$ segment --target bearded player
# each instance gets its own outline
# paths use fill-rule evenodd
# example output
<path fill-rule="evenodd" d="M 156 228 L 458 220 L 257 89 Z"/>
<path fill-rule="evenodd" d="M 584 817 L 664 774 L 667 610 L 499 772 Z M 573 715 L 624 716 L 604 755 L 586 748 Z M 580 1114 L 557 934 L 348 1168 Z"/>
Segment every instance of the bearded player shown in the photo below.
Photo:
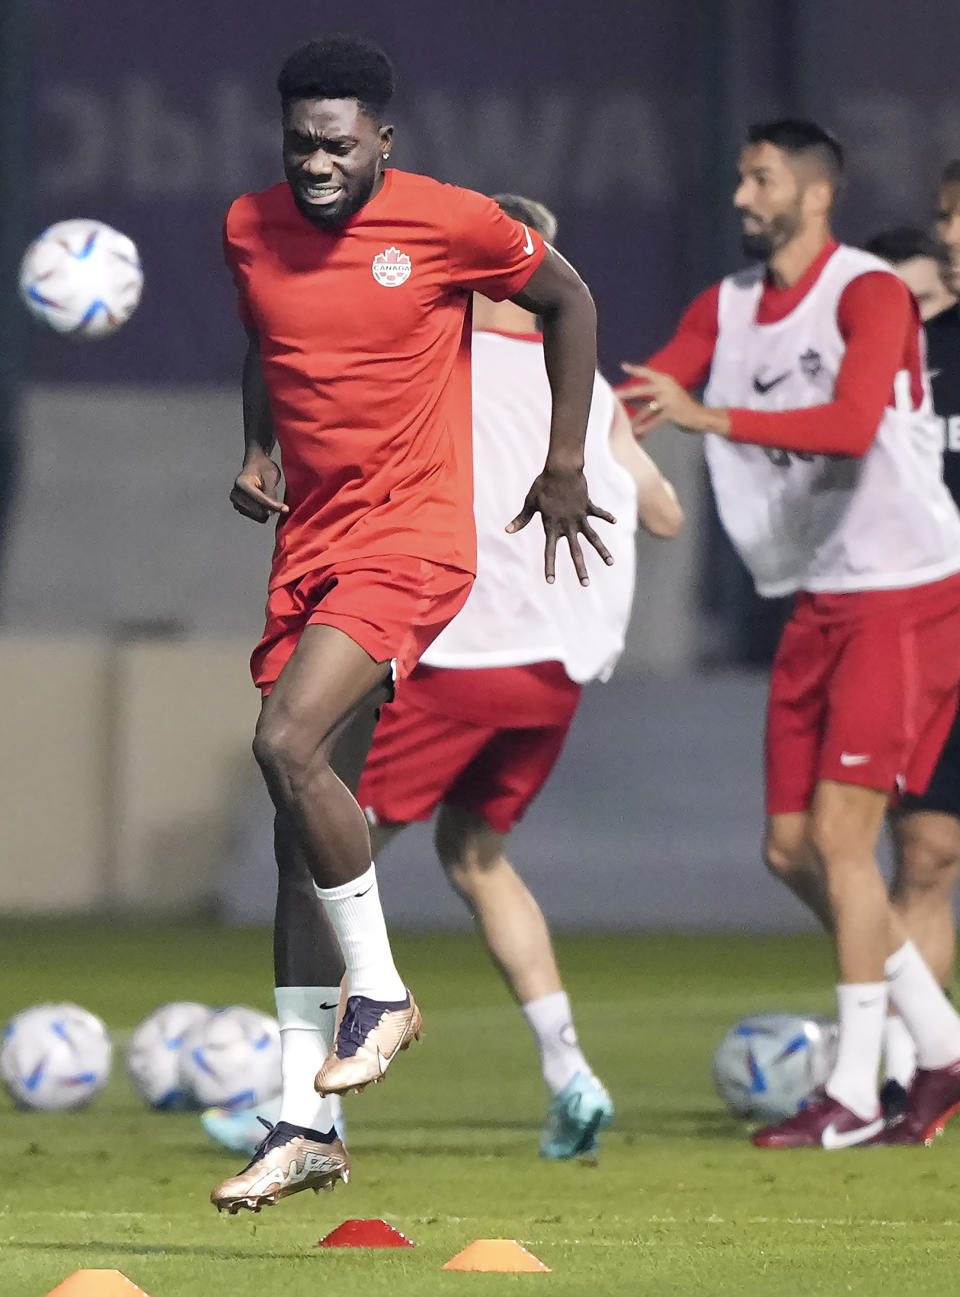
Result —
<path fill-rule="evenodd" d="M 401 679 L 467 598 L 475 568 L 470 445 L 469 310 L 472 291 L 515 300 L 542 316 L 552 407 L 548 458 L 509 529 L 519 531 L 539 511 L 546 534 L 545 577 L 553 582 L 557 539 L 565 538 L 579 578 L 587 584 L 580 534 L 612 562 L 588 517 L 613 518 L 589 502 L 581 468 L 596 363 L 595 314 L 589 292 L 574 270 L 536 234 L 480 194 L 386 168 L 394 133 L 383 117 L 393 89 L 393 69 L 383 52 L 357 38 L 337 36 L 305 46 L 289 57 L 279 75 L 286 182 L 236 200 L 226 217 L 224 243 L 249 341 L 243 372 L 245 457 L 230 498 L 239 512 L 260 522 L 279 517 L 264 634 L 252 657 L 252 673 L 264 699 L 253 748 L 276 810 L 276 851 L 280 875 L 309 873 L 344 958 L 348 1000 L 334 1045 L 315 1073 L 318 1095 L 341 1093 L 380 1080 L 390 1061 L 420 1033 L 420 1012 L 394 965 L 380 904 L 367 826 L 358 804 L 331 764 L 332 751 L 352 730 L 369 732 L 371 711 L 387 693 L 393 662 Z M 300 1187 L 324 1187 L 343 1177 L 348 1163 L 322 1104 L 308 1122 L 281 1121 L 261 1147 L 260 1161 L 287 1144 L 299 1150 Z M 278 987 L 281 1030 L 322 1041 L 331 1010 L 320 984 Z M 259 1205 L 233 1193 L 226 1201 L 214 1191 L 217 1206 Z M 287 486 L 281 500 L 280 469 L 270 455 L 278 444 Z"/>
<path fill-rule="evenodd" d="M 705 292 L 688 310 L 674 339 L 645 366 L 627 366 L 636 379 L 622 393 L 642 403 L 639 431 L 667 421 L 706 438 L 708 464 L 722 522 L 765 597 L 794 593 L 794 607 L 775 658 L 770 687 L 766 740 L 767 862 L 831 930 L 838 960 L 839 1052 L 829 1080 L 798 1115 L 753 1135 L 763 1148 L 845 1147 L 875 1142 L 925 1142 L 960 1104 L 960 1020 L 892 908 L 875 856 L 886 810 L 899 791 L 924 792 L 954 715 L 960 664 L 960 518 L 941 477 L 940 437 L 926 384 L 919 316 L 907 288 L 883 261 L 833 240 L 829 216 L 844 173 L 837 141 L 812 123 L 786 121 L 752 127 L 743 153 L 734 204 L 742 219 L 745 250 L 762 263 Z M 900 1014 L 917 1047 L 919 1067 L 909 1091 L 910 1112 L 897 1128 L 886 1131 L 878 1100 L 878 1067 L 888 1001 Z M 707 381 L 703 405 L 686 392 Z"/>

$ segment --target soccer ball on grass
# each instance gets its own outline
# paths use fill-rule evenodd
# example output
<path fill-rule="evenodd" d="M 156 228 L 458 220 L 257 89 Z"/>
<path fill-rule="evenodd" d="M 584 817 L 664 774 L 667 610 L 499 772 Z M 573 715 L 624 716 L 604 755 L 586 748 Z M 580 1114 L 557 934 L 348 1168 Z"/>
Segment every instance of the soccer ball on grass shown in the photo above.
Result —
<path fill-rule="evenodd" d="M 242 1108 L 265 1102 L 280 1093 L 281 1085 L 279 1028 L 274 1018 L 242 1005 L 215 1010 L 207 1020 L 188 1032 L 183 1044 L 181 1059 L 181 1080 L 201 1107 Z"/>
<path fill-rule="evenodd" d="M 813 1090 L 827 1080 L 836 1057 L 837 1025 L 823 1018 L 776 1012 L 756 1015 L 736 1023 L 721 1041 L 713 1057 L 713 1077 L 719 1095 L 737 1116 L 758 1120 L 779 1120 L 794 1115 Z"/>
<path fill-rule="evenodd" d="M 181 1073 L 184 1042 L 189 1034 L 205 1025 L 215 1011 L 211 1007 L 192 1002 L 175 1002 L 160 1006 L 146 1017 L 135 1030 L 126 1048 L 126 1069 L 133 1087 L 150 1106 L 163 1111 L 183 1111 L 197 1106 L 194 1095 L 185 1084 Z"/>
<path fill-rule="evenodd" d="M 6 1026 L 0 1046 L 0 1076 L 18 1106 L 39 1110 L 58 1111 L 77 1107 L 87 1102 L 106 1085 L 110 1074 L 112 1047 L 106 1028 L 97 1016 L 74 1004 L 40 1004 L 20 1012 Z"/>

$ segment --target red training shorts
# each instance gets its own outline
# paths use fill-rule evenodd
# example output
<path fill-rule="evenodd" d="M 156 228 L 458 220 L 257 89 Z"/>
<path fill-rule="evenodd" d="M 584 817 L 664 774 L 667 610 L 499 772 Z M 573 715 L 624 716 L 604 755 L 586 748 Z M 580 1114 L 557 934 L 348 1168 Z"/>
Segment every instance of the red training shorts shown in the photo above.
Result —
<path fill-rule="evenodd" d="M 506 834 L 520 821 L 549 776 L 561 752 L 583 689 L 569 679 L 560 662 L 548 662 L 514 667 L 470 669 L 442 669 L 420 666 L 397 688 L 396 699 L 383 708 L 357 794 L 361 806 L 379 822 L 403 824 L 415 820 L 428 820 L 441 802 L 447 802 L 478 815 L 496 832 Z"/>
<path fill-rule="evenodd" d="M 817 781 L 832 780 L 891 792 L 924 792 L 955 715 L 960 674 L 960 574 L 937 582 L 907 589 L 818 594 L 799 592 L 774 660 L 770 685 L 766 741 L 767 813 L 774 814 L 808 810 Z"/>
<path fill-rule="evenodd" d="M 474 579 L 469 572 L 402 555 L 353 560 L 319 569 L 268 593 L 265 631 L 251 658 L 251 672 L 255 683 L 265 695 L 276 682 L 308 624 L 327 624 L 342 630 L 377 662 L 397 660 L 397 680 L 409 674 L 427 647 L 464 604 Z"/>

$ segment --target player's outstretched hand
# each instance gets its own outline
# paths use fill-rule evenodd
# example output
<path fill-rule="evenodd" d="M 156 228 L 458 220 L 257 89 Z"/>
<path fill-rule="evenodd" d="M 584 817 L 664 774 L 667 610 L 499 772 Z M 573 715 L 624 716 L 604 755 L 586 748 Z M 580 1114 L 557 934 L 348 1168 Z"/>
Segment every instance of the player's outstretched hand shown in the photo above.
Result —
<path fill-rule="evenodd" d="M 507 533 L 514 533 L 525 527 L 537 512 L 541 514 L 546 539 L 545 550 L 545 578 L 548 583 L 554 583 L 557 540 L 562 537 L 566 538 L 574 565 L 581 585 L 590 585 L 579 539 L 581 533 L 609 566 L 614 559 L 588 521 L 592 516 L 613 524 L 616 520 L 610 513 L 592 504 L 589 500 L 586 481 L 580 470 L 564 471 L 545 468 L 532 485 L 520 513 L 506 528 Z"/>
<path fill-rule="evenodd" d="M 247 461 L 236 479 L 229 498 L 234 508 L 244 516 L 263 524 L 273 515 L 289 512 L 289 507 L 279 499 L 279 486 L 281 479 L 281 470 L 275 462 L 265 455 L 260 455 Z"/>
<path fill-rule="evenodd" d="M 617 395 L 632 407 L 631 422 L 635 438 L 639 439 L 661 424 L 669 422 L 689 431 L 712 431 L 706 409 L 670 376 L 640 365 L 623 363 L 621 368 L 635 379 L 617 387 Z"/>

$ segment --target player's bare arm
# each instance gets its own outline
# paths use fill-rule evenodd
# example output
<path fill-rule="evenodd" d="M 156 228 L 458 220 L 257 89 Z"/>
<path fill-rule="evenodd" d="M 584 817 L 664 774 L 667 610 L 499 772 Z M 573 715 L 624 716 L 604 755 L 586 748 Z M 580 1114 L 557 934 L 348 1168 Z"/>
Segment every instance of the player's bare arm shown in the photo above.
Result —
<path fill-rule="evenodd" d="M 682 527 L 684 515 L 672 483 L 665 477 L 653 460 L 637 443 L 634 437 L 628 413 L 618 400 L 615 408 L 610 430 L 610 448 L 615 459 L 630 475 L 634 482 L 637 495 L 637 519 L 647 532 L 660 538 L 668 539 L 677 535 Z"/>
<path fill-rule="evenodd" d="M 263 524 L 273 515 L 288 512 L 288 506 L 279 499 L 281 469 L 271 456 L 276 439 L 263 373 L 258 335 L 254 329 L 248 329 L 248 345 L 244 360 L 242 376 L 242 402 L 245 449 L 243 466 L 230 493 L 230 500 L 234 508 L 244 516 Z"/>
<path fill-rule="evenodd" d="M 596 368 L 596 312 L 590 292 L 580 276 L 561 255 L 548 245 L 545 257 L 520 294 L 510 299 L 543 320 L 544 355 L 553 401 L 549 448 L 544 469 L 532 485 L 519 515 L 506 527 L 509 532 L 520 531 L 539 511 L 546 535 L 545 576 L 548 583 L 554 582 L 557 540 L 566 538 L 581 585 L 590 584 L 579 540 L 581 533 L 609 565 L 614 560 L 590 523 L 591 516 L 613 523 L 614 517 L 590 501 L 583 472 L 584 441 Z"/>

